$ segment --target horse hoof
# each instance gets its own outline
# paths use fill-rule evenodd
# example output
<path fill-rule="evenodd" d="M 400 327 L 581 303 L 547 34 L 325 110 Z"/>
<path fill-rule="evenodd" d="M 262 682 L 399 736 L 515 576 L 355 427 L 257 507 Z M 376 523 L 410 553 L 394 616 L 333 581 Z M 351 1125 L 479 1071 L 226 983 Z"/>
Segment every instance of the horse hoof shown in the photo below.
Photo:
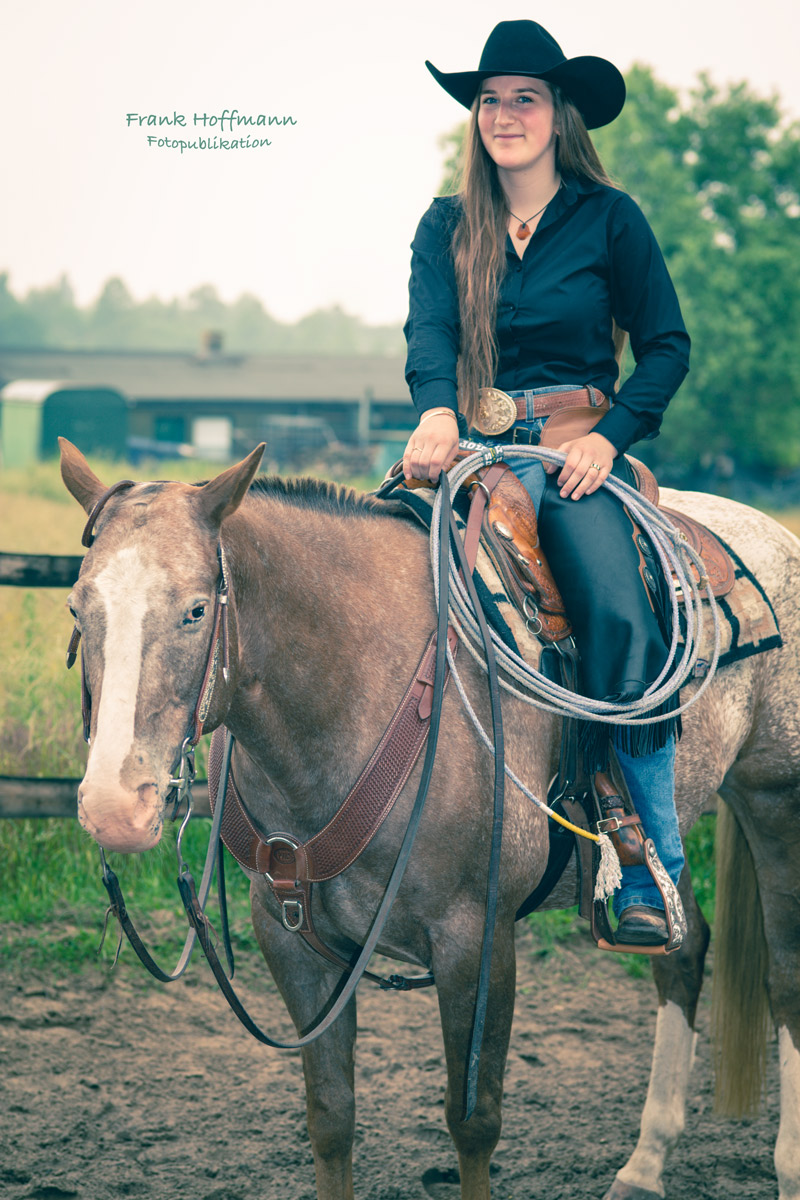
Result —
<path fill-rule="evenodd" d="M 610 1190 L 604 1195 L 603 1200 L 664 1200 L 663 1195 L 651 1190 L 641 1188 L 635 1185 L 628 1184 L 616 1179 Z"/>

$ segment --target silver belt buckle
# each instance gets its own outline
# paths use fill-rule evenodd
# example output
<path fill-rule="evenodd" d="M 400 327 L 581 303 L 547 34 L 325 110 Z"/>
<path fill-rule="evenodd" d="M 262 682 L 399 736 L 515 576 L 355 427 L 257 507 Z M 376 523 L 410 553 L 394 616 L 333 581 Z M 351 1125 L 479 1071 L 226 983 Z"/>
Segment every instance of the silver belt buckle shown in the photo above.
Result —
<path fill-rule="evenodd" d="M 497 388 L 489 387 L 480 389 L 479 396 L 479 410 L 476 424 L 480 432 L 488 436 L 495 436 L 505 432 L 517 421 L 517 407 L 515 402 L 509 395 Z"/>

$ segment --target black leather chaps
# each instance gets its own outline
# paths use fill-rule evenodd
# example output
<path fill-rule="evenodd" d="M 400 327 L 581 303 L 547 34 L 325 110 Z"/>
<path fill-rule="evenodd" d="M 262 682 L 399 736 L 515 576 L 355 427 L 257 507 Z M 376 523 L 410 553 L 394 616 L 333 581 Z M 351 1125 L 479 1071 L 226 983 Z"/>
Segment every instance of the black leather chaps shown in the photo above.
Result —
<path fill-rule="evenodd" d="M 556 473 L 548 475 L 538 518 L 541 543 L 566 607 L 581 658 L 580 691 L 588 697 L 617 703 L 640 698 L 662 670 L 669 650 L 668 624 L 670 609 L 669 586 L 649 540 L 635 525 L 626 508 L 604 487 L 578 501 L 560 497 Z M 615 743 L 629 754 L 641 756 L 662 748 L 680 727 L 680 717 L 644 726 L 616 726 Z M 581 723 L 581 740 L 587 772 L 608 769 L 609 725 L 589 721 Z M 632 469 L 623 455 L 617 457 L 611 474 L 635 487 Z M 672 711 L 680 705 L 677 692 L 662 706 L 651 711 L 653 715 Z"/>

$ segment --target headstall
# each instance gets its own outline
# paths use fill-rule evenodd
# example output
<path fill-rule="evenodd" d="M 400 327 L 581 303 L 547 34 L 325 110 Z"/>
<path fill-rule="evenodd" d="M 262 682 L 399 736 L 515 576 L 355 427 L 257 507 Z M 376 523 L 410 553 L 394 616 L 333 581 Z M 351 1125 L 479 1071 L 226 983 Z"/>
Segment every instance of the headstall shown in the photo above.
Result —
<path fill-rule="evenodd" d="M 229 600 L 229 574 L 222 542 L 218 539 L 217 550 L 219 573 L 215 597 L 213 625 L 208 655 L 198 698 L 191 720 L 189 730 L 181 746 L 177 763 L 170 776 L 170 790 L 166 800 L 174 799 L 173 817 L 184 799 L 191 801 L 191 786 L 195 777 L 194 750 L 203 732 L 203 726 L 208 714 L 219 670 L 220 640 L 222 648 L 222 679 L 227 684 L 230 672 L 228 618 Z M 81 544 L 88 549 L 95 540 L 95 526 L 100 513 L 111 498 L 120 492 L 134 486 L 134 481 L 122 480 L 106 490 L 92 508 L 82 534 Z M 81 702 L 84 740 L 90 744 L 90 735 L 92 698 L 87 681 L 84 655 L 81 647 Z M 81 639 L 81 632 L 76 623 L 69 641 L 65 663 L 69 669 L 74 665 Z"/>

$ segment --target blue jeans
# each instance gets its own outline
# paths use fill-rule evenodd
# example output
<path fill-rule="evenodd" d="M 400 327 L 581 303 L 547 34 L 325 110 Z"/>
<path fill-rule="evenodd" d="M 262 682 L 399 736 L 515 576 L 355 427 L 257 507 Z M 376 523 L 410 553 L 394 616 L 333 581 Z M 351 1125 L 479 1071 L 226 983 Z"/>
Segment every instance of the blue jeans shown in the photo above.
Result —
<path fill-rule="evenodd" d="M 675 737 L 663 748 L 649 755 L 634 758 L 615 746 L 617 757 L 636 812 L 639 816 L 646 836 L 653 840 L 658 856 L 676 887 L 685 862 L 679 831 L 674 792 Z M 663 901 L 646 866 L 624 866 L 622 870 L 622 885 L 614 894 L 613 903 L 614 912 L 618 916 L 631 905 L 642 904 L 663 909 Z"/>
<path fill-rule="evenodd" d="M 661 861 L 676 887 L 684 864 L 684 859 L 674 798 L 674 773 L 675 741 L 674 736 L 664 748 L 649 755 L 634 757 L 615 747 L 621 770 L 631 796 L 634 808 L 640 817 L 646 837 L 652 838 Z M 614 913 L 618 916 L 631 905 L 642 904 L 663 909 L 661 896 L 645 866 L 622 867 L 622 883 L 613 898 Z M 532 457 L 516 457 L 511 445 L 505 456 L 530 495 L 538 514 L 544 490 L 546 477 L 541 461 Z M 528 410 L 535 410 L 535 395 L 564 390 L 563 386 L 508 393 L 515 399 L 524 395 L 530 397 Z M 515 422 L 514 428 L 528 429 L 540 435 L 546 418 L 534 418 Z M 473 440 L 479 440 L 491 445 L 507 444 L 507 434 L 494 437 L 472 434 Z"/>

